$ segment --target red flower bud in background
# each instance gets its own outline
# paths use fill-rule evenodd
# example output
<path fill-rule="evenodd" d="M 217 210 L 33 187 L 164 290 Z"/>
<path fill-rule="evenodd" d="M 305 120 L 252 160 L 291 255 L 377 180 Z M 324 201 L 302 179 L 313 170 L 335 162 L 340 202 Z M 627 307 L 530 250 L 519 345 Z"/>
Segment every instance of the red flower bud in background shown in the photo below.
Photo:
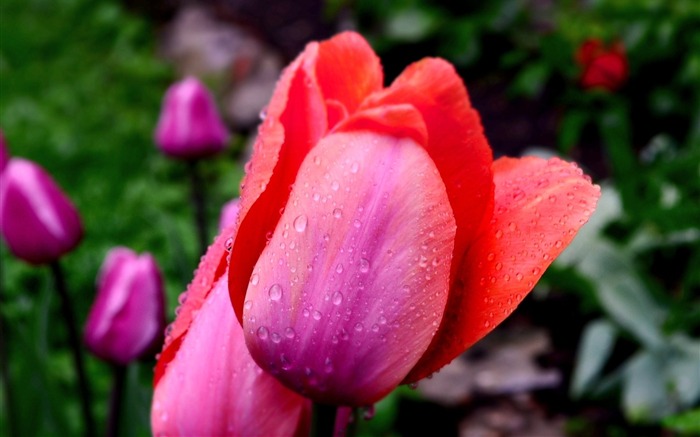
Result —
<path fill-rule="evenodd" d="M 227 253 L 225 249 L 226 236 L 235 231 L 230 226 L 209 248 L 198 269 L 194 279 L 180 299 L 182 303 L 178 309 L 176 321 L 168 329 L 164 348 L 156 368 L 151 418 L 152 431 L 155 436 L 304 436 L 308 435 L 310 423 L 310 401 L 289 390 L 273 377 L 258 367 L 247 350 L 242 329 L 231 307 L 227 287 L 227 264 L 221 261 Z"/>
<path fill-rule="evenodd" d="M 5 169 L 9 161 L 10 157 L 6 142 L 2 131 L 0 131 L 0 174 Z"/>
<path fill-rule="evenodd" d="M 110 250 L 105 259 L 97 280 L 97 295 L 89 314 L 84 331 L 84 340 L 89 350 L 102 359 L 118 364 L 125 365 L 149 352 L 153 351 L 162 340 L 165 323 L 165 312 L 164 291 L 160 272 L 153 257 L 149 254 L 138 255 L 127 248 L 119 247 Z"/>
<path fill-rule="evenodd" d="M 617 90 L 627 79 L 629 72 L 628 64 L 624 48 L 621 42 L 617 42 L 609 46 L 605 46 L 602 41 L 595 39 L 588 39 L 579 48 L 575 56 L 577 63 L 581 66 L 582 70 L 580 78 L 580 84 L 584 89 L 601 88 L 611 91 Z"/>
<path fill-rule="evenodd" d="M 235 198 L 224 205 L 221 211 L 219 222 L 219 229 L 220 231 L 229 226 L 233 224 L 237 219 L 240 208 L 240 198 Z"/>
<path fill-rule="evenodd" d="M 42 264 L 54 261 L 77 246 L 83 235 L 83 228 L 77 210 L 51 177 L 37 164 L 21 158 L 11 158 L 0 175 L 0 230 L 12 253 L 16 256 L 32 264 Z"/>
<path fill-rule="evenodd" d="M 225 148 L 228 137 L 228 132 L 218 113 L 214 100 L 209 92 L 199 80 L 193 77 L 189 77 L 172 85 L 166 92 L 155 134 L 155 142 L 165 154 L 178 159 L 195 159 L 213 155 L 221 151 Z"/>

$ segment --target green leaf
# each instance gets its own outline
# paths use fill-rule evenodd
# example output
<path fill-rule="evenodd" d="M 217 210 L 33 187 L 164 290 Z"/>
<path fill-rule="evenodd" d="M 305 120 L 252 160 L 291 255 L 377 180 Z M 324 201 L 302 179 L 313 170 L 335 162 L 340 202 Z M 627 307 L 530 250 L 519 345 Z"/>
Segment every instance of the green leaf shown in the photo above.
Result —
<path fill-rule="evenodd" d="M 673 416 L 666 417 L 662 422 L 664 426 L 669 428 L 674 431 L 687 435 L 695 435 L 700 434 L 700 408 L 696 408 Z"/>
<path fill-rule="evenodd" d="M 560 151 L 565 154 L 570 152 L 577 144 L 581 135 L 582 130 L 589 119 L 589 115 L 587 111 L 581 110 L 569 110 L 563 118 L 559 128 L 558 143 Z"/>
<path fill-rule="evenodd" d="M 616 330 L 614 326 L 606 320 L 601 319 L 590 322 L 585 328 L 577 354 L 577 360 L 572 381 L 571 392 L 573 396 L 578 397 L 587 392 L 589 388 L 597 379 L 614 346 L 616 335 Z"/>
<path fill-rule="evenodd" d="M 664 371 L 662 358 L 647 351 L 636 354 L 629 362 L 625 370 L 623 380 L 623 407 L 628 418 L 636 422 L 648 422 L 662 418 L 672 412 L 668 399 L 665 386 L 666 382 L 663 377 Z"/>

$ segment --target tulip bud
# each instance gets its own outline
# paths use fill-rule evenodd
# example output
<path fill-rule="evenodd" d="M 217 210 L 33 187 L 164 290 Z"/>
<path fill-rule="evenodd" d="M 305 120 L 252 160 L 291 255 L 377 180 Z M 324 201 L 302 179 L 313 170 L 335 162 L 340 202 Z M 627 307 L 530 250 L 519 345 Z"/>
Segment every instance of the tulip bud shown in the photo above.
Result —
<path fill-rule="evenodd" d="M 7 148 L 5 139 L 1 130 L 0 132 L 0 173 L 5 169 L 10 159 L 9 152 Z"/>
<path fill-rule="evenodd" d="M 235 198 L 227 203 L 222 207 L 219 223 L 219 230 L 222 230 L 227 227 L 231 225 L 236 221 L 240 208 L 240 198 Z"/>
<path fill-rule="evenodd" d="M 224 149 L 228 138 L 228 131 L 219 116 L 213 98 L 201 82 L 192 76 L 171 86 L 166 93 L 155 134 L 155 140 L 160 149 L 166 154 L 175 158 L 189 160 L 213 155 Z"/>
<path fill-rule="evenodd" d="M 88 316 L 84 334 L 85 343 L 94 354 L 108 361 L 124 365 L 152 350 L 162 339 L 165 324 L 164 295 L 161 275 L 153 257 L 149 254 L 138 255 L 127 248 L 118 247 L 111 250 L 106 257 L 99 274 L 97 283 L 98 293 Z"/>
<path fill-rule="evenodd" d="M 82 238 L 83 230 L 80 218 L 76 209 L 50 176 L 38 165 L 25 159 L 13 158 L 8 161 L 6 168 L 0 175 L 0 232 L 14 255 L 32 264 L 40 264 L 52 262 L 75 247 Z"/>
<path fill-rule="evenodd" d="M 575 55 L 576 60 L 582 69 L 580 79 L 580 84 L 583 89 L 601 88 L 610 91 L 614 91 L 621 87 L 627 79 L 629 72 L 628 64 L 623 45 L 619 42 L 606 47 L 601 40 L 594 39 L 589 39 L 582 44 L 578 49 Z"/>

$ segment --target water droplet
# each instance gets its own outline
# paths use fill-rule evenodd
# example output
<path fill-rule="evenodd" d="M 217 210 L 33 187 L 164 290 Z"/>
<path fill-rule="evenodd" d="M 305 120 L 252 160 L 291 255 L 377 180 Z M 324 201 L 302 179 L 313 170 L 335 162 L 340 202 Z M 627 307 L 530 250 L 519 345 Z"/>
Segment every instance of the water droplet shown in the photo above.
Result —
<path fill-rule="evenodd" d="M 373 405 L 365 408 L 363 415 L 364 420 L 370 420 L 374 417 L 375 413 L 375 409 Z"/>
<path fill-rule="evenodd" d="M 487 328 L 489 328 L 491 325 L 490 321 L 485 321 L 484 323 L 484 327 Z"/>
<path fill-rule="evenodd" d="M 320 320 L 322 316 L 322 313 L 319 311 L 315 310 L 313 313 L 313 316 L 314 320 Z"/>
<path fill-rule="evenodd" d="M 516 278 L 518 281 L 522 281 L 523 277 L 522 273 L 518 273 L 516 274 Z"/>
<path fill-rule="evenodd" d="M 351 164 L 350 171 L 350 172 L 354 174 L 358 172 L 359 170 L 359 164 L 358 162 L 354 162 Z"/>
<path fill-rule="evenodd" d="M 333 210 L 333 214 L 334 218 L 339 219 L 342 217 L 342 210 L 339 208 L 337 208 Z"/>
<path fill-rule="evenodd" d="M 281 299 L 282 295 L 282 287 L 278 284 L 273 284 L 269 289 L 269 296 L 270 300 L 274 301 L 278 301 Z"/>
<path fill-rule="evenodd" d="M 491 252 L 487 255 L 487 259 L 488 261 L 492 261 L 495 257 L 495 254 Z"/>
<path fill-rule="evenodd" d="M 342 264 L 340 262 L 336 267 L 336 273 L 341 274 L 344 270 L 344 268 Z"/>
<path fill-rule="evenodd" d="M 296 334 L 294 329 L 290 327 L 287 327 L 285 330 L 285 335 L 288 339 L 292 339 L 294 338 Z"/>
<path fill-rule="evenodd" d="M 182 305 L 186 302 L 188 293 L 186 292 L 182 292 L 178 297 L 178 302 L 181 306 Z"/>
<path fill-rule="evenodd" d="M 355 331 L 359 332 L 363 331 L 364 327 L 363 324 L 358 322 L 354 327 Z"/>
<path fill-rule="evenodd" d="M 229 252 L 231 251 L 233 243 L 233 239 L 234 238 L 230 237 L 225 241 L 225 250 Z"/>
<path fill-rule="evenodd" d="M 540 273 L 541 269 L 538 267 L 534 267 L 532 270 L 532 274 L 534 275 L 538 275 Z"/>
<path fill-rule="evenodd" d="M 553 203 L 556 202 L 557 199 L 555 195 L 550 195 L 548 198 L 549 202 Z"/>
<path fill-rule="evenodd" d="M 559 240 L 555 241 L 555 244 L 554 244 L 556 248 L 561 248 L 563 244 L 561 240 Z"/>
<path fill-rule="evenodd" d="M 302 315 L 305 317 L 309 317 L 310 313 L 311 312 L 307 309 L 305 307 L 302 311 Z"/>
<path fill-rule="evenodd" d="M 550 259 L 550 255 L 546 253 L 544 255 L 543 253 L 542 259 L 546 261 Z"/>
<path fill-rule="evenodd" d="M 275 332 L 270 335 L 270 339 L 271 339 L 273 343 L 280 343 L 281 339 L 281 336 L 277 333 Z"/>
<path fill-rule="evenodd" d="M 500 239 L 502 237 L 503 233 L 503 231 L 501 230 L 497 230 L 495 234 L 496 239 Z"/>
<path fill-rule="evenodd" d="M 315 156 L 313 160 L 314 164 L 318 166 L 319 165 L 321 164 L 321 160 L 320 156 Z"/>
<path fill-rule="evenodd" d="M 259 281 L 259 275 L 257 274 L 253 274 L 251 277 L 250 283 L 254 286 L 258 285 Z"/>
<path fill-rule="evenodd" d="M 262 340 L 266 340 L 268 337 L 269 332 L 267 328 L 263 326 L 262 326 L 258 328 L 257 333 L 258 338 L 259 338 Z"/>
<path fill-rule="evenodd" d="M 329 357 L 327 357 L 324 363 L 324 369 L 326 373 L 330 373 L 333 371 L 333 367 L 332 362 Z"/>
<path fill-rule="evenodd" d="M 382 316 L 378 316 L 380 317 L 376 320 L 380 323 L 378 324 L 384 325 L 388 322 L 387 321 L 386 317 Z"/>
<path fill-rule="evenodd" d="M 361 258 L 360 260 L 360 264 L 359 268 L 360 272 L 365 273 L 369 272 L 370 266 L 369 260 L 368 260 L 365 258 Z"/>
<path fill-rule="evenodd" d="M 360 220 L 356 219 L 355 219 L 353 223 L 354 227 L 356 228 L 360 228 L 362 226 L 362 222 Z"/>
<path fill-rule="evenodd" d="M 419 265 L 422 269 L 423 268 L 427 267 L 428 263 L 428 258 L 422 255 L 421 254 L 419 261 Z"/>
<path fill-rule="evenodd" d="M 336 304 L 336 306 L 341 304 L 343 300 L 343 296 L 341 292 L 339 291 L 337 292 L 335 292 L 332 298 L 332 301 L 335 306 Z"/>
<path fill-rule="evenodd" d="M 306 216 L 302 214 L 297 217 L 296 218 L 293 223 L 293 225 L 296 231 L 301 233 L 305 231 L 307 224 L 308 221 Z"/>
<path fill-rule="evenodd" d="M 503 277 L 504 281 L 506 282 L 510 281 L 510 276 L 509 274 L 505 274 Z"/>
<path fill-rule="evenodd" d="M 372 332 L 378 332 L 379 330 L 380 329 L 378 324 L 373 324 L 371 328 Z"/>
<path fill-rule="evenodd" d="M 245 310 L 249 310 L 251 309 L 253 304 L 252 301 L 248 300 L 244 302 L 244 308 Z"/>
<path fill-rule="evenodd" d="M 337 181 L 333 181 L 331 184 L 331 189 L 334 191 L 338 191 L 340 186 L 338 182 Z"/>
<path fill-rule="evenodd" d="M 516 230 L 517 226 L 514 222 L 509 222 L 508 227 L 508 229 L 512 232 Z"/>

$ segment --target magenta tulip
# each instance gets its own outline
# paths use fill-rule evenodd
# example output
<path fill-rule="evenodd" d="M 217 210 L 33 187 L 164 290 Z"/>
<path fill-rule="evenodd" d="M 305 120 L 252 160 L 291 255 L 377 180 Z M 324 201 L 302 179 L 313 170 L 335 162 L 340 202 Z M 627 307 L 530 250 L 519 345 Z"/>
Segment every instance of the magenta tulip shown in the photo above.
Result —
<path fill-rule="evenodd" d="M 0 176 L 0 230 L 12 253 L 16 256 L 32 264 L 43 264 L 53 262 L 77 246 L 83 235 L 83 228 L 77 210 L 53 180 L 39 165 L 21 158 L 11 158 Z"/>
<path fill-rule="evenodd" d="M 89 350 L 102 359 L 116 364 L 125 365 L 149 352 L 153 351 L 162 340 L 165 323 L 165 314 L 164 291 L 160 272 L 153 257 L 149 254 L 138 255 L 127 248 L 117 247 L 109 252 L 104 261 L 97 280 L 97 295 L 89 314 L 84 331 L 84 340 Z"/>
<path fill-rule="evenodd" d="M 177 312 L 178 316 L 170 329 L 156 369 L 155 389 L 151 413 L 152 433 L 157 436 L 277 436 L 308 435 L 310 420 L 310 402 L 286 388 L 270 375 L 262 371 L 253 360 L 246 348 L 243 333 L 230 305 L 226 281 L 226 265 L 219 262 L 224 253 L 225 237 L 220 237 L 209 249 L 185 295 L 186 299 Z"/>
<path fill-rule="evenodd" d="M 155 142 L 165 154 L 175 158 L 189 160 L 213 155 L 221 151 L 225 148 L 228 137 L 228 132 L 218 113 L 213 98 L 201 82 L 193 77 L 189 77 L 171 86 L 166 93 L 155 134 Z"/>

